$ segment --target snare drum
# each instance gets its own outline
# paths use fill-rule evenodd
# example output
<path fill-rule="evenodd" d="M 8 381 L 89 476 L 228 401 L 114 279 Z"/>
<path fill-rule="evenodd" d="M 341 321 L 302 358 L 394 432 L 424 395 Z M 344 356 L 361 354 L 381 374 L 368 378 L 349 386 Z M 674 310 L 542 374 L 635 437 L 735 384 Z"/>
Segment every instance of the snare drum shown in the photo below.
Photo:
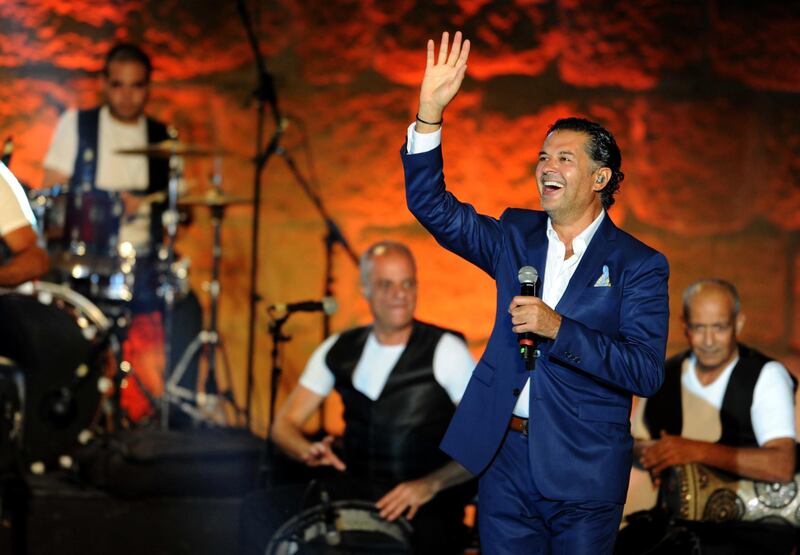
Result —
<path fill-rule="evenodd" d="M 295 553 L 359 554 L 394 554 L 398 555 L 411 553 L 411 526 L 404 518 L 389 521 L 381 517 L 374 503 L 356 500 L 334 501 L 327 506 L 319 505 L 305 510 L 288 521 L 273 535 L 266 549 L 266 555 L 287 555 Z"/>
<path fill-rule="evenodd" d="M 51 467 L 55 466 L 60 456 L 67 453 L 76 445 L 82 432 L 87 429 L 98 414 L 101 398 L 100 390 L 113 366 L 107 340 L 112 323 L 91 301 L 62 285 L 41 282 L 34 284 L 26 284 L 14 292 L 0 294 L 0 355 L 12 360 L 24 378 L 23 443 L 25 461 L 29 463 L 40 461 Z"/>

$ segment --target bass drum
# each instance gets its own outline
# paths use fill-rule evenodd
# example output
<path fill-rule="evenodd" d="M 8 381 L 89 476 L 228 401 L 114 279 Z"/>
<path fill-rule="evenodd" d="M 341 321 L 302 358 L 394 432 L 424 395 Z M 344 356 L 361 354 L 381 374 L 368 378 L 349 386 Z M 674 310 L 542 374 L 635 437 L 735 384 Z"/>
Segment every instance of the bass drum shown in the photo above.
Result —
<path fill-rule="evenodd" d="M 333 502 L 327 505 L 318 505 L 305 510 L 288 521 L 273 535 L 266 549 L 266 555 L 315 554 L 333 555 L 338 554 L 385 554 L 402 555 L 411 553 L 411 527 L 405 519 L 389 521 L 382 518 L 374 504 L 366 501 L 347 500 Z"/>
<path fill-rule="evenodd" d="M 40 282 L 23 286 L 15 291 L 0 294 L 0 356 L 10 359 L 19 370 L 23 380 L 23 400 L 22 453 L 24 462 L 31 464 L 40 462 L 49 468 L 56 467 L 60 456 L 69 453 L 78 443 L 79 436 L 99 414 L 101 396 L 100 385 L 106 383 L 106 373 L 114 367 L 108 343 L 112 322 L 88 299 L 61 285 Z"/>

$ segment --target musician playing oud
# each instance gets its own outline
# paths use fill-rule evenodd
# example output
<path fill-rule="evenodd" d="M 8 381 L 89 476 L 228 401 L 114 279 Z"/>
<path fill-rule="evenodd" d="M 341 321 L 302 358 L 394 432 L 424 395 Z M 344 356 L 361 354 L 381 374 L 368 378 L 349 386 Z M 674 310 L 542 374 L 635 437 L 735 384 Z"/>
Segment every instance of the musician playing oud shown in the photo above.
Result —
<path fill-rule="evenodd" d="M 88 221 L 95 232 L 78 251 L 94 252 L 100 257 L 115 258 L 118 245 L 134 252 L 136 257 L 136 279 L 130 304 L 134 317 L 129 337 L 155 338 L 154 344 L 162 334 L 160 316 L 164 301 L 155 293 L 158 284 L 156 251 L 163 238 L 162 215 L 165 209 L 170 166 L 166 159 L 119 153 L 125 149 L 134 149 L 169 139 L 167 125 L 144 114 L 150 91 L 152 65 L 149 57 L 138 46 L 123 43 L 113 46 L 107 54 L 100 81 L 103 102 L 101 106 L 86 110 L 69 109 L 60 117 L 44 161 L 45 173 L 43 187 L 69 183 L 67 219 L 63 248 L 74 253 L 69 234 Z M 185 298 L 179 299 L 175 306 L 171 368 L 200 329 L 203 317 L 196 296 L 190 291 Z M 161 387 L 160 378 L 142 368 L 138 374 L 152 394 L 158 395 Z M 194 364 L 180 384 L 191 387 L 197 371 Z M 140 404 L 127 408 L 141 417 L 150 408 Z M 162 345 L 149 345 L 155 353 L 146 360 L 157 360 Z M 74 195 L 83 195 L 84 202 L 74 203 Z M 73 218 L 69 210 L 84 211 Z M 109 223 L 105 229 L 97 221 Z"/>
<path fill-rule="evenodd" d="M 766 482 L 787 482 L 793 479 L 796 464 L 795 443 L 794 381 L 783 364 L 738 342 L 738 338 L 746 321 L 735 285 L 720 279 L 703 279 L 689 286 L 683 293 L 683 323 L 690 349 L 667 360 L 665 364 L 665 383 L 656 395 L 639 403 L 634 421 L 634 456 L 658 484 L 662 472 L 674 465 L 700 463 L 747 479 Z"/>

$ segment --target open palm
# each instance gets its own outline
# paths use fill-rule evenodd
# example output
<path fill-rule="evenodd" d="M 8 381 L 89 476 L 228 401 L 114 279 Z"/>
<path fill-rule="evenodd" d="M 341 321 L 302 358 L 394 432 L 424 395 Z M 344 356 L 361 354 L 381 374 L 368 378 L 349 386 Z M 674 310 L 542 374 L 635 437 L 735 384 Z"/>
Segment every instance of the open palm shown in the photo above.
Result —
<path fill-rule="evenodd" d="M 439 121 L 445 108 L 458 92 L 465 75 L 470 47 L 470 40 L 462 41 L 462 32 L 455 33 L 452 46 L 448 53 L 449 41 L 449 36 L 448 32 L 443 33 L 439 50 L 438 59 L 435 59 L 435 45 L 433 40 L 429 40 L 427 44 L 427 59 L 426 68 L 420 91 L 420 117 L 429 121 Z"/>

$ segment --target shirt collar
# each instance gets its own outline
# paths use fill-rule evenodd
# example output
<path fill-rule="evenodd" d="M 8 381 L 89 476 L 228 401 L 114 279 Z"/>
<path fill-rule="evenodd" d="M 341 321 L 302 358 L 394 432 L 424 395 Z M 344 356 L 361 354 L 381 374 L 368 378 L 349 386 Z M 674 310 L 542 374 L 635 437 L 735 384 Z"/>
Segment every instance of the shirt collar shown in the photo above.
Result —
<path fill-rule="evenodd" d="M 573 253 L 579 257 L 584 253 L 588 245 L 602 222 L 605 215 L 605 210 L 602 210 L 594 221 L 575 237 L 572 243 L 572 247 Z M 554 242 L 562 243 L 557 233 L 553 228 L 551 219 L 548 215 L 546 229 L 547 237 L 550 242 Z"/>
<path fill-rule="evenodd" d="M 740 357 L 737 353 L 737 355 L 719 374 L 715 380 L 705 387 L 709 386 L 714 383 L 722 376 L 731 371 L 736 365 L 739 361 Z M 699 383 L 699 377 L 697 374 L 697 359 L 696 355 L 692 352 L 689 358 L 690 369 L 693 374 Z"/>

